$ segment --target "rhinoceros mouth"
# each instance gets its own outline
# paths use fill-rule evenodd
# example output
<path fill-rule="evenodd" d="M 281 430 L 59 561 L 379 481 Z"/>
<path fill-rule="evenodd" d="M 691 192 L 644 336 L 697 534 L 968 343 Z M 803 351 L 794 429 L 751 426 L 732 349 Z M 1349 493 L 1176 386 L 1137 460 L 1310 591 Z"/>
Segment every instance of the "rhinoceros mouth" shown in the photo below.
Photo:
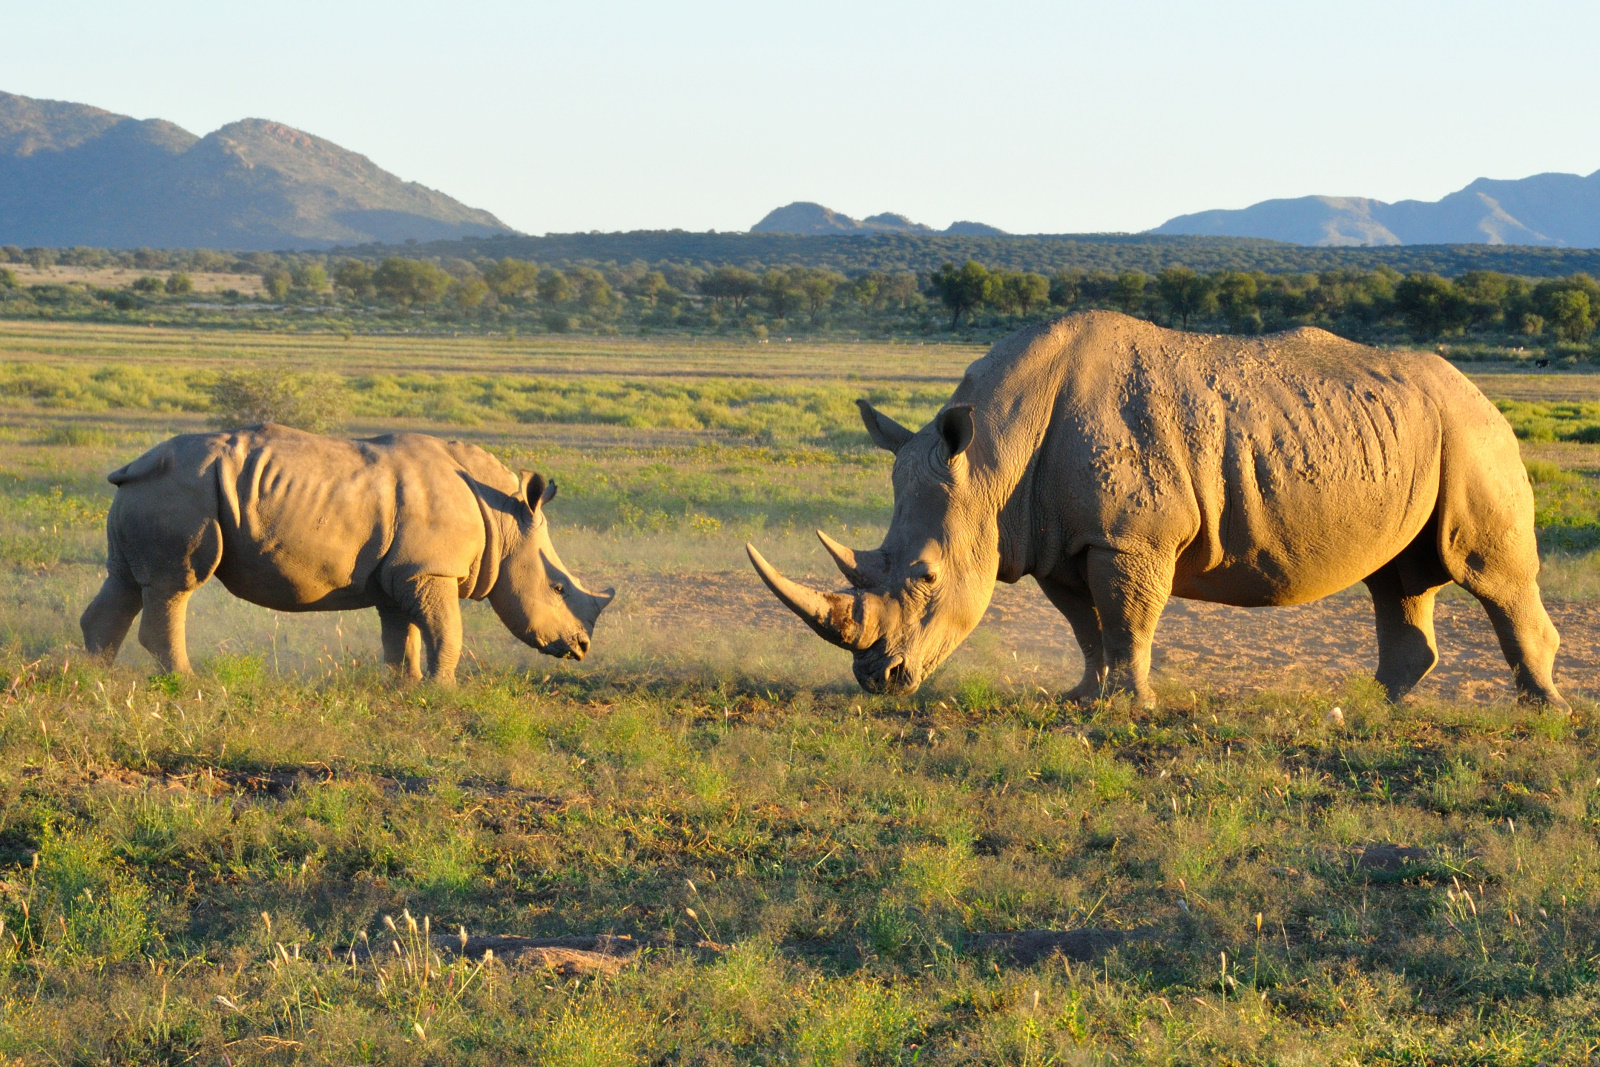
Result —
<path fill-rule="evenodd" d="M 904 657 L 900 655 L 891 655 L 880 645 L 857 655 L 853 664 L 853 672 L 860 686 L 868 693 L 886 695 L 914 693 L 920 683 L 907 666 Z"/>
<path fill-rule="evenodd" d="M 582 661 L 585 657 L 589 648 L 589 639 L 584 636 L 575 636 L 571 638 L 558 639 L 539 646 L 538 650 L 542 653 L 556 658 Z"/>

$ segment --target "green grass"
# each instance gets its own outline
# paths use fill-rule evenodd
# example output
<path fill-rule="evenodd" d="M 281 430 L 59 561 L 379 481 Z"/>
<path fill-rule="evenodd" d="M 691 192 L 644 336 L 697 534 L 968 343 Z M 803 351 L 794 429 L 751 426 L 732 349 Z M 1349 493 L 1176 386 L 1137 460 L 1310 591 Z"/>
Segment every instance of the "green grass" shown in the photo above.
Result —
<path fill-rule="evenodd" d="M 378 340 L 337 372 L 374 383 L 352 430 L 405 426 L 469 437 L 558 478 L 556 543 L 578 574 L 622 588 L 584 664 L 556 663 L 515 644 L 486 611 L 469 609 L 462 687 L 398 687 L 377 663 L 373 614 L 281 617 L 204 588 L 190 615 L 197 678 L 162 677 L 132 644 L 112 670 L 86 662 L 75 621 L 102 575 L 106 472 L 170 433 L 202 426 L 205 411 L 158 399 L 196 394 L 238 339 L 126 330 L 56 336 L 59 352 L 27 354 L 36 381 L 76 382 L 87 394 L 10 395 L 0 446 L 0 1063 L 563 1063 L 568 1064 L 1583 1063 L 1600 1044 L 1600 709 L 1580 692 L 1571 718 L 1500 703 L 1386 705 L 1364 678 L 1248 693 L 1175 671 L 1159 678 L 1160 710 L 1062 705 L 1073 663 L 1023 670 L 981 633 L 914 699 L 866 698 L 850 683 L 844 656 L 795 627 L 756 626 L 740 542 L 756 536 L 778 564 L 821 581 L 813 525 L 870 543 L 889 516 L 888 457 L 856 440 L 850 397 L 880 388 L 891 411 L 912 422 L 942 398 L 951 352 L 933 352 L 924 382 L 910 353 L 787 353 L 777 382 L 731 372 L 758 350 L 572 350 L 619 373 L 513 365 L 396 340 L 386 362 Z M 438 930 L 535 935 L 623 933 L 649 945 L 640 963 L 613 978 L 563 979 L 539 970 L 443 960 L 425 978 L 392 952 L 408 914 Z M 1595 445 L 1527 441 L 1553 595 L 1600 600 Z M 1147 931 L 1092 963 L 1016 964 L 977 947 L 980 932 L 1082 927 Z M 1426 861 L 1394 871 L 1362 869 L 1355 850 L 1381 842 L 1429 848 Z M 248 337 L 261 359 L 304 369 L 299 337 Z M 537 402 L 595 421 L 519 422 L 519 406 Z M 864 364 L 894 371 L 872 381 L 846 378 Z M 428 412 L 430 394 L 466 407 Z M 351 962 L 352 943 L 381 949 Z"/>
<path fill-rule="evenodd" d="M 1500 399 L 1496 404 L 1511 425 L 1519 438 L 1532 442 L 1568 441 L 1590 444 L 1600 443 L 1600 403 L 1570 402 L 1536 402 Z"/>
<path fill-rule="evenodd" d="M 1043 1062 L 1112 1054 L 1127 1062 L 1553 1062 L 1580 1059 L 1600 1036 L 1593 1000 L 1600 919 L 1600 795 L 1591 706 L 1570 719 L 1504 706 L 1387 708 L 1367 684 L 1336 693 L 1265 693 L 1244 702 L 1169 691 L 1167 710 L 1147 715 L 1116 704 L 1086 712 L 999 688 L 975 705 L 947 690 L 899 702 L 743 679 L 706 687 L 661 675 L 479 672 L 458 691 L 396 690 L 371 665 L 343 665 L 321 681 L 274 680 L 265 665 L 231 661 L 171 687 L 53 657 L 4 667 L 10 694 L 0 713 L 6 948 L 0 973 L 0 1050 L 18 1058 L 130 1063 L 250 1054 L 313 1062 L 450 1062 L 538 1055 L 552 1062 Z M 571 981 L 492 965 L 461 993 L 465 963 L 427 990 L 383 983 L 346 949 L 363 934 L 386 947 L 384 918 L 407 910 L 440 928 L 536 934 L 623 931 L 654 945 L 641 965 L 613 980 Z M 969 947 L 973 932 L 1087 925 L 1156 929 L 1093 965 L 1008 966 Z M 1358 870 L 1350 848 L 1389 840 L 1434 848 L 1435 860 L 1396 875 Z M 306 772 L 275 796 L 240 785 L 247 774 Z M 708 957 L 692 947 L 711 932 L 731 949 Z M 1331 703 L 1343 704 L 1346 729 L 1322 722 Z"/>
<path fill-rule="evenodd" d="M 853 402 L 860 396 L 903 412 L 918 424 L 932 417 L 949 393 L 948 386 L 873 386 L 715 379 L 691 381 L 579 378 L 562 381 L 540 378 L 411 372 L 400 374 L 363 373 L 344 380 L 352 418 L 372 421 L 417 420 L 450 427 L 475 427 L 486 423 L 595 424 L 640 429 L 712 430 L 750 438 L 863 444 L 866 440 Z M 211 389 L 219 375 L 209 369 L 161 369 L 128 365 L 68 366 L 15 363 L 0 366 L 0 398 L 26 401 L 41 410 L 80 413 L 121 411 L 206 413 L 212 410 Z"/>

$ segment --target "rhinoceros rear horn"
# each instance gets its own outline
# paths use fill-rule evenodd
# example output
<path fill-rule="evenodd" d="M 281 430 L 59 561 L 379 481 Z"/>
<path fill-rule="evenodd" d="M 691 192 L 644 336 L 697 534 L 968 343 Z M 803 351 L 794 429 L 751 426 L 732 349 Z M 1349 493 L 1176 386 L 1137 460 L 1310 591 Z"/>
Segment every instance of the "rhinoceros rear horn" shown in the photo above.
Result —
<path fill-rule="evenodd" d="M 859 592 L 852 595 L 819 592 L 790 581 L 775 570 L 753 546 L 747 544 L 747 554 L 762 580 L 780 601 L 802 619 L 822 638 L 842 648 L 857 651 L 867 648 L 877 640 L 876 606 L 867 595 Z"/>
<path fill-rule="evenodd" d="M 866 399 L 858 399 L 856 402 L 866 429 L 870 438 L 876 446 L 895 453 L 915 436 L 913 431 L 878 411 Z"/>
<path fill-rule="evenodd" d="M 857 588 L 870 589 L 886 584 L 887 574 L 883 551 L 879 550 L 855 551 L 834 540 L 818 528 L 817 536 L 846 579 Z"/>

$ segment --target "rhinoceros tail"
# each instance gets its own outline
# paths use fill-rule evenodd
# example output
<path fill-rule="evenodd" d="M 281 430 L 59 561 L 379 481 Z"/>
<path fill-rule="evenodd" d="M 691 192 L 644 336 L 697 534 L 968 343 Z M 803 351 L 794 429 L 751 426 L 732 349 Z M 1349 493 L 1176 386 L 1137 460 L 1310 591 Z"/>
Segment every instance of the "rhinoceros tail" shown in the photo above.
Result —
<path fill-rule="evenodd" d="M 173 450 L 169 442 L 150 451 L 128 464 L 108 474 L 107 479 L 115 487 L 152 477 L 158 477 L 171 471 L 174 461 Z"/>

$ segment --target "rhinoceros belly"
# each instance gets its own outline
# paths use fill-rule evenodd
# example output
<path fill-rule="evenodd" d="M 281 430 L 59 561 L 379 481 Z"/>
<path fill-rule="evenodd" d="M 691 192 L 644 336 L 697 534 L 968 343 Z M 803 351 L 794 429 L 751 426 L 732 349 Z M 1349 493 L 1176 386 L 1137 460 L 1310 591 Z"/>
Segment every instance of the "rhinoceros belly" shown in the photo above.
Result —
<path fill-rule="evenodd" d="M 382 468 L 365 462 L 354 447 L 308 449 L 270 441 L 246 454 L 235 478 L 226 480 L 235 489 L 222 516 L 224 552 L 216 575 L 235 596 L 273 609 L 288 611 L 335 610 L 373 606 L 382 595 L 373 578 L 394 534 L 395 490 Z"/>
<path fill-rule="evenodd" d="M 1439 425 L 1431 405 L 1418 390 L 1393 381 L 1317 382 L 1289 379 L 1256 383 L 1227 402 L 1209 476 L 1200 480 L 1202 528 L 1191 549 L 1180 557 L 1173 590 L 1177 596 L 1245 606 L 1286 605 L 1314 600 L 1358 582 L 1400 553 L 1426 525 L 1436 506 L 1439 478 Z"/>

